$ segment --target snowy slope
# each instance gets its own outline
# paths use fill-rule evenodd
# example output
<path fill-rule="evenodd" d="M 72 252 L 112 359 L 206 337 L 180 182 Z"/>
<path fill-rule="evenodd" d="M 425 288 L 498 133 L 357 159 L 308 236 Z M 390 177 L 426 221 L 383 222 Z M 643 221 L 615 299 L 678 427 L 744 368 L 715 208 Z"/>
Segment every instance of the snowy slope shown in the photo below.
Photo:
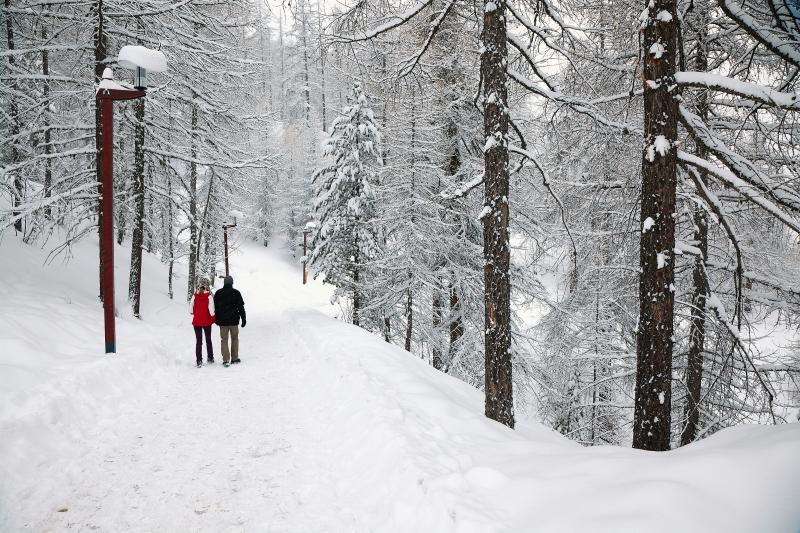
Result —
<path fill-rule="evenodd" d="M 18 367 L 7 346 L 31 359 L 27 382 L 6 393 L 13 380 L 1 378 L 0 445 L 0 531 L 55 531 L 68 530 L 131 531 L 421 532 L 596 531 L 796 532 L 800 527 L 800 453 L 800 425 L 736 428 L 675 452 L 653 454 L 615 447 L 581 448 L 539 424 L 522 422 L 516 432 L 483 418 L 482 394 L 366 332 L 331 318 L 330 291 L 316 283 L 302 288 L 298 269 L 279 251 L 245 245 L 230 266 L 248 307 L 248 326 L 242 332 L 242 366 L 193 368 L 192 338 L 184 308 L 156 293 L 146 296 L 145 323 L 120 319 L 120 356 L 106 359 L 93 348 L 100 330 L 90 325 L 100 316 L 94 295 L 92 261 L 97 249 L 87 245 L 68 267 L 42 268 L 34 253 L 6 240 L 0 249 L 3 259 L 10 249 L 19 260 L 0 262 L 2 307 L 12 303 L 22 316 L 3 333 L 0 364 Z M 59 344 L 56 332 L 77 329 L 74 340 Z M 48 370 L 58 358 L 68 360 L 61 373 Z M 147 264 L 153 277 L 161 276 L 158 264 Z M 12 395 L 17 408 L 5 408 Z"/>

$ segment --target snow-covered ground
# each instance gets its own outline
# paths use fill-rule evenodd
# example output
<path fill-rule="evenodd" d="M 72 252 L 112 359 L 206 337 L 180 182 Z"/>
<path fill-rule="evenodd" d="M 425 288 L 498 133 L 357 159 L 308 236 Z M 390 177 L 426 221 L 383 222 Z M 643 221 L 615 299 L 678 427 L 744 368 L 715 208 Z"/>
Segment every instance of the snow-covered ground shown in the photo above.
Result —
<path fill-rule="evenodd" d="M 796 532 L 800 529 L 800 425 L 734 428 L 680 450 L 659 455 L 616 447 L 581 448 L 537 423 L 523 421 L 515 432 L 484 418 L 482 394 L 368 333 L 331 318 L 330 291 L 316 282 L 303 288 L 299 271 L 283 252 L 245 244 L 230 266 L 248 308 L 248 326 L 241 332 L 241 366 L 194 368 L 193 335 L 183 298 L 167 299 L 165 268 L 146 257 L 142 322 L 131 318 L 125 307 L 126 267 L 118 267 L 118 356 L 103 356 L 101 311 L 96 298 L 96 246 L 87 241 L 77 246 L 72 263 L 42 266 L 43 253 L 8 237 L 0 243 L 0 314 L 5 320 L 0 335 L 0 531 L 82 531 L 469 532 L 543 531 Z M 118 265 L 127 265 L 127 250 L 118 248 Z M 176 280 L 176 295 L 182 295 L 185 278 Z"/>

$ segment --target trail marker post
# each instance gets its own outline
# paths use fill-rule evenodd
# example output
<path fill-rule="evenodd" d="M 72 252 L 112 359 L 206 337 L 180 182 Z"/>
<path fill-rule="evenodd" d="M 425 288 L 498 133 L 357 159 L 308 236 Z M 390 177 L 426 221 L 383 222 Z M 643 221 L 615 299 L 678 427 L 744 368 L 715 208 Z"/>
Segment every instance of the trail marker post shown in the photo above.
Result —
<path fill-rule="evenodd" d="M 105 353 L 116 353 L 114 282 L 113 201 L 114 197 L 113 176 L 113 102 L 137 99 L 146 96 L 146 71 L 164 72 L 166 68 L 166 60 L 163 53 L 138 46 L 124 46 L 120 51 L 117 62 L 121 67 L 135 70 L 134 89 L 113 80 L 113 72 L 111 68 L 105 69 L 97 90 L 96 96 L 101 107 L 102 127 L 101 131 L 102 143 L 100 154 L 101 160 L 101 206 L 102 222 L 100 248 L 101 246 L 104 319 Z"/>

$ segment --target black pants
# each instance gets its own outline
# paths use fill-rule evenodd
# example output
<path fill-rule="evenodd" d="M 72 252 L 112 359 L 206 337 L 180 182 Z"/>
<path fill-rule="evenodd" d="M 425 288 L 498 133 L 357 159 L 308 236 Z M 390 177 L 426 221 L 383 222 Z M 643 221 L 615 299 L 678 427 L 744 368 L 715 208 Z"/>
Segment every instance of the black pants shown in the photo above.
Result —
<path fill-rule="evenodd" d="M 208 359 L 212 361 L 214 357 L 213 352 L 213 347 L 211 337 L 211 326 L 193 326 L 194 328 L 196 339 L 196 359 L 198 364 L 202 362 L 202 337 L 201 332 L 205 334 Z"/>

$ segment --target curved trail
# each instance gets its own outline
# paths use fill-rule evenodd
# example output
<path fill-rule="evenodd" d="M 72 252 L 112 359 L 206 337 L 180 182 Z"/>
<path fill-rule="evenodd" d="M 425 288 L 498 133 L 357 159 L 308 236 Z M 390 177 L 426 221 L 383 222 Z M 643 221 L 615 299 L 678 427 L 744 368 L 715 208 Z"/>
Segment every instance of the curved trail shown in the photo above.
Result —
<path fill-rule="evenodd" d="M 240 334 L 242 364 L 224 368 L 220 363 L 218 328 L 214 330 L 216 364 L 193 368 L 193 345 L 187 334 L 167 345 L 177 353 L 185 353 L 186 364 L 163 368 L 164 374 L 122 408 L 115 419 L 100 421 L 80 462 L 78 479 L 61 511 L 55 510 L 38 524 L 28 524 L 36 531 L 299 531 L 322 531 L 337 526 L 312 508 L 336 509 L 335 504 L 305 501 L 312 492 L 319 493 L 327 483 L 323 468 L 313 467 L 313 478 L 307 472 L 320 451 L 309 454 L 306 443 L 314 442 L 315 406 L 308 403 L 301 379 L 308 353 L 304 353 L 283 310 L 296 304 L 292 297 L 323 304 L 328 291 L 317 288 L 299 288 L 298 270 L 275 255 L 261 252 L 269 262 L 237 276 L 235 286 L 243 291 L 249 322 Z"/>

